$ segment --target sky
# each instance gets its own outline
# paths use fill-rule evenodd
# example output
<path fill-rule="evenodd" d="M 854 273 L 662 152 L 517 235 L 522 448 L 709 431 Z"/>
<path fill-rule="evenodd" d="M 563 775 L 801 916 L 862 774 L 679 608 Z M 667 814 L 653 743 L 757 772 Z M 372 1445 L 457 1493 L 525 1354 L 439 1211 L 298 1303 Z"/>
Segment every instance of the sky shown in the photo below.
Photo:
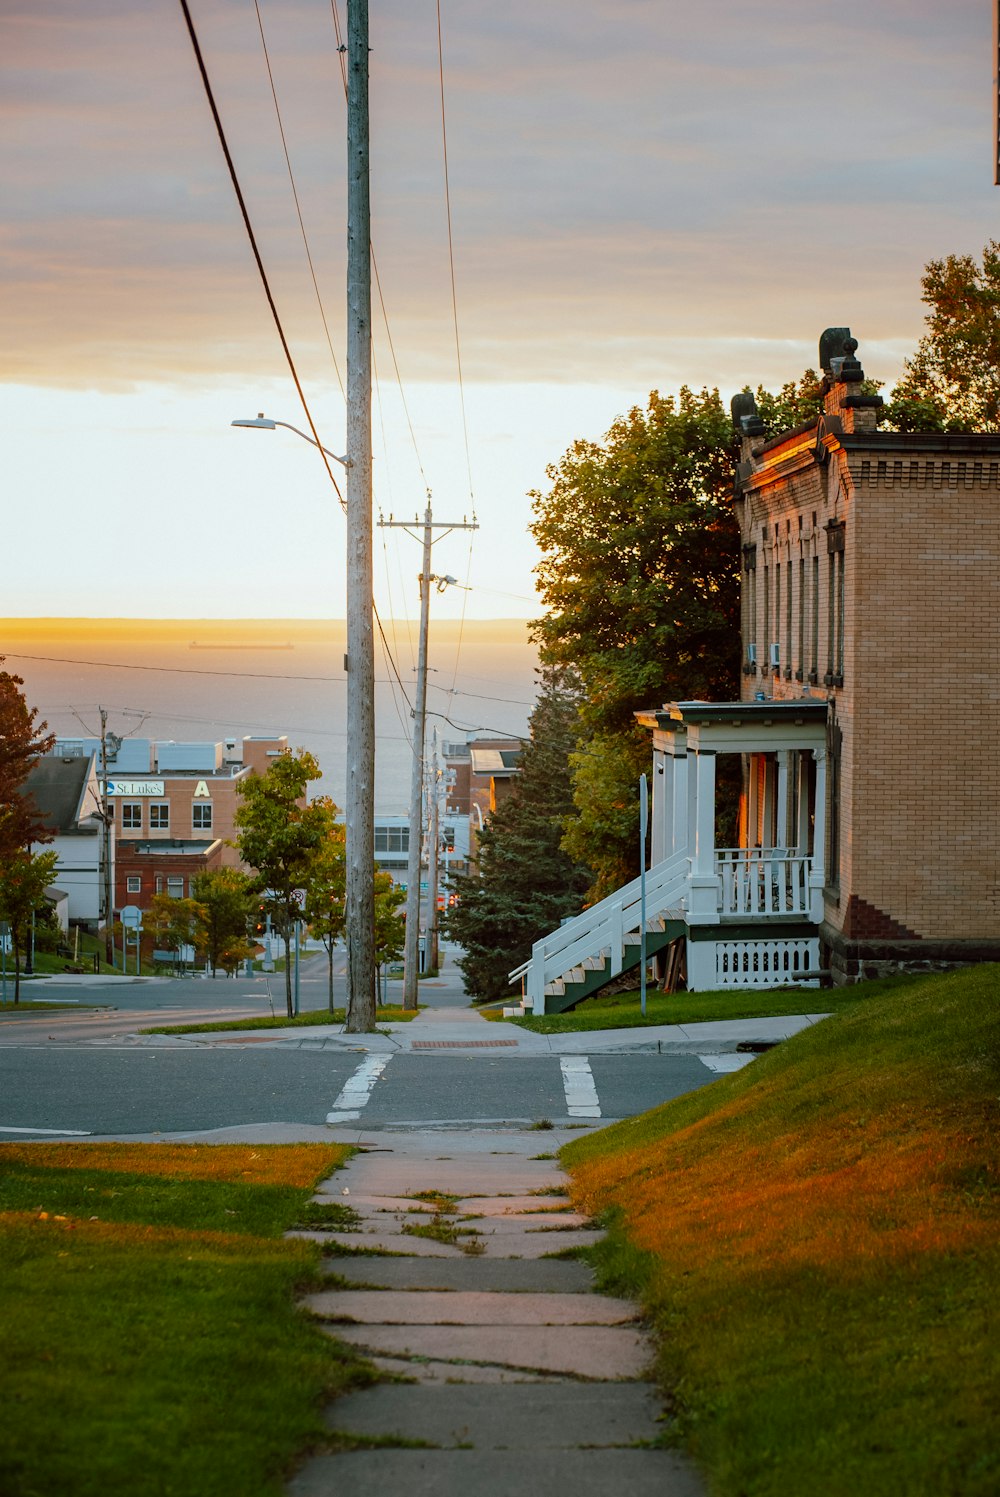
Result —
<path fill-rule="evenodd" d="M 815 0 L 526 0 L 440 0 L 461 388 L 450 282 L 435 0 L 371 0 L 372 236 L 389 328 L 375 302 L 375 514 L 421 513 L 430 489 L 436 520 L 476 516 L 480 529 L 440 538 L 433 564 L 461 582 L 433 599 L 437 618 L 536 617 L 530 492 L 578 436 L 600 440 L 616 417 L 657 389 L 781 384 L 814 362 L 824 326 L 851 325 L 867 375 L 892 383 L 923 330 L 920 272 L 931 257 L 978 252 L 995 232 L 999 190 L 993 186 L 991 7 L 983 0 L 875 0 L 848 10 Z M 176 0 L 1 0 L 0 14 L 0 289 L 4 616 L 343 617 L 345 584 L 344 520 L 318 456 L 292 433 L 233 430 L 230 421 L 258 413 L 306 426 L 259 281 Z M 257 0 L 319 296 L 312 282 L 272 97 L 254 0 L 189 0 L 230 146 L 293 353 L 324 443 L 343 452 L 346 242 L 345 114 L 332 7 L 346 0 Z M 375 531 L 375 600 L 385 616 L 417 614 L 420 547 L 402 531 Z"/>

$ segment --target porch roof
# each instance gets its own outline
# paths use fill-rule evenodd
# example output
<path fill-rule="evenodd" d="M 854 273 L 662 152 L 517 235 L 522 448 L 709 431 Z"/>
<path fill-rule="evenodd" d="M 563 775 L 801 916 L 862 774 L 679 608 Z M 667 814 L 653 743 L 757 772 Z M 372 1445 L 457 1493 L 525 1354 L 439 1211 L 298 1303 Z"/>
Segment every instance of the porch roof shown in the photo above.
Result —
<path fill-rule="evenodd" d="M 683 738 L 692 752 L 736 753 L 771 752 L 782 749 L 815 749 L 825 745 L 828 710 L 826 699 L 801 698 L 792 700 L 740 701 L 729 703 L 691 701 L 668 703 L 661 708 L 636 712 L 637 721 L 654 732 L 654 747 L 667 748 L 675 754 L 684 751 L 678 740 Z"/>

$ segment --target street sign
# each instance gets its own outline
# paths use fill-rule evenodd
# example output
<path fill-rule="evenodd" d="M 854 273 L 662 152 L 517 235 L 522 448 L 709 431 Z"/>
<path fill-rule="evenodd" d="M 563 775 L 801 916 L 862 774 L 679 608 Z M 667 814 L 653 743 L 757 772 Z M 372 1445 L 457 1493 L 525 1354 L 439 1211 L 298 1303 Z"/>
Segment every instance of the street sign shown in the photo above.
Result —
<path fill-rule="evenodd" d="M 120 919 L 123 926 L 129 929 L 136 929 L 140 927 L 142 922 L 142 911 L 139 906 L 131 905 L 127 905 L 120 910 Z"/>

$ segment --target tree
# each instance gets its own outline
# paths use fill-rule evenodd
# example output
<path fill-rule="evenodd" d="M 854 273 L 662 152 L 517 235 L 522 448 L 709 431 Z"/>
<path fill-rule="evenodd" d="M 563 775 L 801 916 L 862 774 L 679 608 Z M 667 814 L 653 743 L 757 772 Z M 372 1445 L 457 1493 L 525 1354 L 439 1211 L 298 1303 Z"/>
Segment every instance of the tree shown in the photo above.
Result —
<path fill-rule="evenodd" d="M 635 725 L 634 711 L 675 699 L 728 699 L 737 694 L 739 661 L 739 533 L 731 503 L 734 439 L 731 420 L 716 391 L 684 389 L 674 398 L 651 393 L 646 410 L 637 407 L 614 423 L 603 444 L 580 439 L 548 473 L 551 489 L 533 494 L 536 517 L 531 529 L 540 547 L 539 590 L 548 611 L 531 626 L 545 664 L 577 670 L 583 688 L 580 710 L 585 746 L 572 763 L 576 820 L 565 846 L 576 862 L 585 860 L 595 872 L 594 898 L 638 871 L 638 775 L 649 762 L 649 736 Z M 797 391 L 792 386 L 773 399 L 774 416 L 807 396 L 808 372 Z"/>
<path fill-rule="evenodd" d="M 901 431 L 1000 432 L 1000 241 L 989 240 L 984 248 L 981 266 L 972 255 L 952 255 L 928 262 L 922 280 L 922 300 L 930 309 L 926 319 L 927 328 L 912 359 L 905 362 L 903 374 L 885 410 L 885 424 Z"/>
<path fill-rule="evenodd" d="M 540 694 L 530 718 L 530 734 L 511 793 L 488 821 L 480 834 L 478 875 L 456 875 L 450 883 L 457 902 L 442 916 L 445 933 L 465 949 L 459 961 L 469 992 L 488 999 L 504 996 L 509 990 L 508 972 L 528 957 L 533 942 L 579 911 L 590 877 L 590 871 L 565 853 L 561 845 L 564 825 L 573 812 L 569 759 L 579 740 L 579 690 L 569 673 L 548 666 L 541 671 Z"/>
<path fill-rule="evenodd" d="M 375 935 L 374 956 L 379 984 L 383 965 L 398 960 L 403 956 L 406 923 L 403 908 L 406 896 L 404 891 L 395 885 L 389 873 L 376 869 L 374 877 L 375 917 Z"/>
<path fill-rule="evenodd" d="M 53 835 L 46 829 L 31 798 L 24 793 L 23 786 L 36 760 L 49 751 L 55 743 L 55 735 L 46 733 L 47 723 L 36 723 L 38 709 L 28 707 L 22 689 L 23 679 L 2 669 L 0 673 L 0 859 L 8 857 L 34 843 L 50 841 Z"/>
<path fill-rule="evenodd" d="M 325 806 L 331 816 L 327 834 L 316 850 L 311 866 L 310 877 L 306 887 L 305 919 L 311 934 L 322 942 L 328 958 L 328 1007 L 332 1013 L 334 1006 L 333 956 L 336 944 L 343 936 L 345 925 L 346 863 L 346 829 L 334 819 L 339 811 L 331 798 L 323 797 L 314 802 Z"/>
<path fill-rule="evenodd" d="M 197 946 L 199 935 L 205 921 L 205 911 L 195 898 L 178 898 L 162 893 L 153 895 L 147 910 L 143 913 L 143 934 L 149 937 L 154 948 L 178 953 L 183 946 Z"/>
<path fill-rule="evenodd" d="M 0 920 L 8 922 L 10 926 L 15 977 L 15 1005 L 20 1001 L 20 953 L 28 931 L 33 912 L 42 905 L 46 887 L 51 883 L 57 863 L 57 855 L 53 851 L 33 855 L 23 847 L 0 858 Z"/>
<path fill-rule="evenodd" d="M 250 953 L 247 930 L 254 904 L 253 881 L 242 870 L 221 867 L 198 874 L 192 881 L 191 892 L 199 907 L 197 946 L 205 953 L 214 978 L 217 966 L 232 971 L 240 959 L 240 952 Z"/>
<path fill-rule="evenodd" d="M 271 762 L 264 777 L 253 773 L 238 784 L 237 791 L 242 800 L 234 818 L 238 832 L 236 844 L 242 858 L 256 872 L 255 889 L 265 893 L 272 924 L 284 942 L 287 1016 L 293 1016 L 292 978 L 290 956 L 291 934 L 302 913 L 299 892 L 308 889 L 316 852 L 328 834 L 333 819 L 327 805 L 318 800 L 308 805 L 304 800 L 308 783 L 321 777 L 317 760 L 307 751 L 301 749 L 297 755 L 287 751 Z"/>

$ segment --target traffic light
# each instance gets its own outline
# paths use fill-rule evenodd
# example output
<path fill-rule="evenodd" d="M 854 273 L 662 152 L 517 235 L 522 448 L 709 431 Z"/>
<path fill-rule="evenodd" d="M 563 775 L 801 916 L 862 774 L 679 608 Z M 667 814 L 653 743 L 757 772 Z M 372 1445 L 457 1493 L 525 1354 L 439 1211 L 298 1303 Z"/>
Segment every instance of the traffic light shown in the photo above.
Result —
<path fill-rule="evenodd" d="M 258 907 L 257 919 L 255 925 L 255 934 L 263 934 L 265 930 L 265 906 L 262 901 Z"/>

